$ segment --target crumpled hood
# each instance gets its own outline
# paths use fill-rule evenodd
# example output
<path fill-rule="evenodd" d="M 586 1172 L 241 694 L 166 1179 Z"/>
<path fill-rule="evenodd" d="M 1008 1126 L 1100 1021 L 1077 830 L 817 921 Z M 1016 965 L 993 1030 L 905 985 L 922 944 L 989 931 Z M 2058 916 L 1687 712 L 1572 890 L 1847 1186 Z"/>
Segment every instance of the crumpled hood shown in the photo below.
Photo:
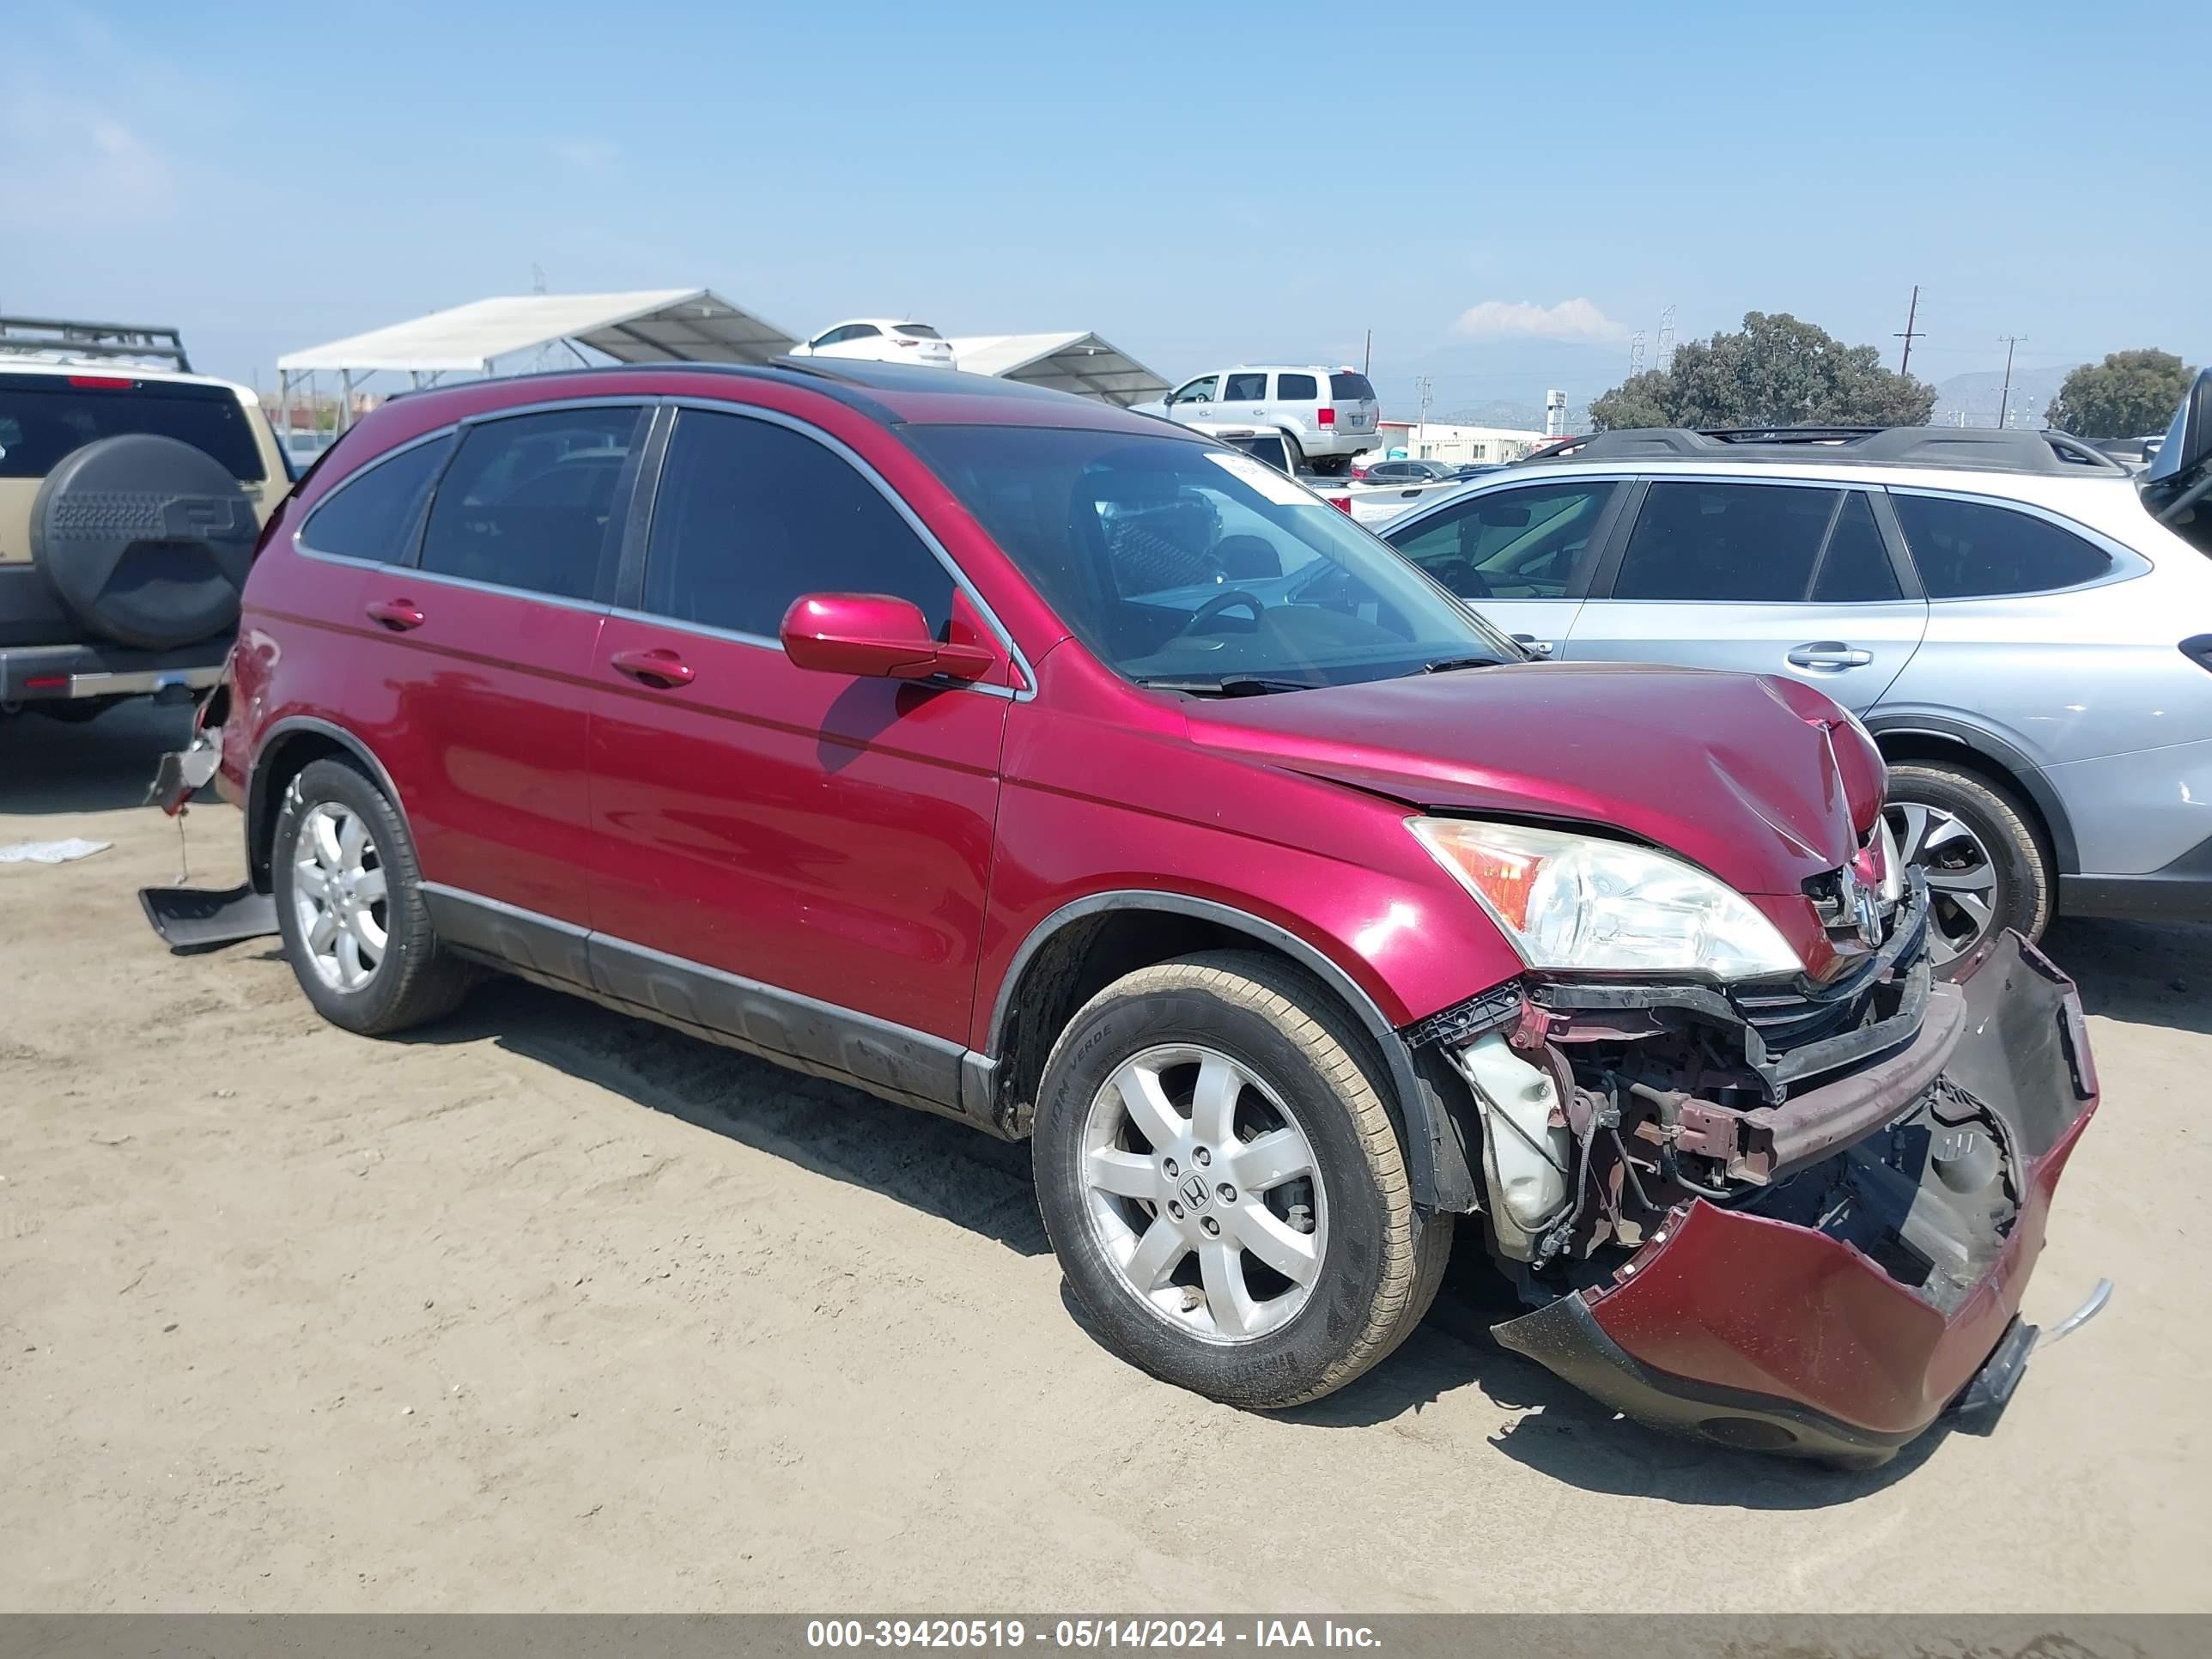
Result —
<path fill-rule="evenodd" d="M 1806 878 L 1836 868 L 1852 857 L 1880 784 L 1846 788 L 1827 727 L 1805 712 L 1833 706 L 1804 689 L 1759 676 L 1643 665 L 1553 663 L 1506 665 L 1198 704 L 1188 710 L 1193 740 L 1430 807 L 1458 813 L 1578 820 L 1613 827 L 1692 860 L 1746 894 L 1798 894 Z"/>

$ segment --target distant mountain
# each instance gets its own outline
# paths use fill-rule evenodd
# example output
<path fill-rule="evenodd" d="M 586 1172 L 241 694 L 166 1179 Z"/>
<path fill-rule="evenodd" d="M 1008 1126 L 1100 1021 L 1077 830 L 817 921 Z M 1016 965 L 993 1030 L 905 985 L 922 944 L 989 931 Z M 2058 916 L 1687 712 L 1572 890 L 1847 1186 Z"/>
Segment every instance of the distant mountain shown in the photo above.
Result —
<path fill-rule="evenodd" d="M 1438 422 L 1530 431 L 1543 431 L 1545 421 L 1544 410 L 1540 404 L 1499 399 L 1468 404 L 1449 411 L 1433 414 L 1431 417 Z"/>
<path fill-rule="evenodd" d="M 1936 384 L 1937 399 L 1929 424 L 1993 427 L 1997 424 L 1999 397 L 2005 385 L 2002 369 L 1960 374 Z M 2008 401 L 2016 424 L 2044 425 L 2044 412 L 2075 366 L 2014 369 Z"/>

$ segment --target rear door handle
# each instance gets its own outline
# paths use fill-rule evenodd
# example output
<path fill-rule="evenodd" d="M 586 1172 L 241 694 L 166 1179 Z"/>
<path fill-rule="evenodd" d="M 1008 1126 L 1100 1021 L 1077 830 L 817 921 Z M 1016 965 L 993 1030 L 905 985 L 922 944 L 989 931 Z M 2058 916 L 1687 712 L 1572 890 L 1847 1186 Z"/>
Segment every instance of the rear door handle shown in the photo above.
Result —
<path fill-rule="evenodd" d="M 1818 641 L 1802 645 L 1787 653 L 1787 661 L 1802 668 L 1839 670 L 1870 665 L 1874 659 L 1873 653 L 1838 641 Z"/>
<path fill-rule="evenodd" d="M 366 607 L 368 617 L 394 631 L 407 631 L 422 625 L 427 619 L 425 614 L 409 599 L 402 599 L 373 602 Z"/>
<path fill-rule="evenodd" d="M 1549 641 L 1538 639 L 1528 634 L 1514 634 L 1511 638 L 1539 657 L 1552 657 L 1555 649 L 1555 642 Z"/>
<path fill-rule="evenodd" d="M 690 684 L 695 678 L 695 671 L 674 651 L 665 647 L 648 649 L 616 651 L 610 656 L 610 664 L 619 672 L 657 689 L 672 689 Z"/>

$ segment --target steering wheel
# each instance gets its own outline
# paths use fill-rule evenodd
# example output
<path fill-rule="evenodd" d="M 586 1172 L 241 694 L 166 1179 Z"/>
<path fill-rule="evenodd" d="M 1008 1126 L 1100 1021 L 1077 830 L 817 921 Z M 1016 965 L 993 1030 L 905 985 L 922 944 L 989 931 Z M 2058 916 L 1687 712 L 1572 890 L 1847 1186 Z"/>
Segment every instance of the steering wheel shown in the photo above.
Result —
<path fill-rule="evenodd" d="M 1194 613 L 1183 631 L 1187 634 L 1198 631 L 1206 623 L 1230 610 L 1241 608 L 1249 611 L 1255 629 L 1266 607 L 1264 599 L 1243 590 L 1231 590 L 1213 596 L 1202 603 Z"/>
<path fill-rule="evenodd" d="M 1469 561 L 1454 558 L 1439 562 L 1431 571 L 1432 576 L 1455 595 L 1462 599 L 1493 598 L 1494 591 L 1486 576 Z"/>

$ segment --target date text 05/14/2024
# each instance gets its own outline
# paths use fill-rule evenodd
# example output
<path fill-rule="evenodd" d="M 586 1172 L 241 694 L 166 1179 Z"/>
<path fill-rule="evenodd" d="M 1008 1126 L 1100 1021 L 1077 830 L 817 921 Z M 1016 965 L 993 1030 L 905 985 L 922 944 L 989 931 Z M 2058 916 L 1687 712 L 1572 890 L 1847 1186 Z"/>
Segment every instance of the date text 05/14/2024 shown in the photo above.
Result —
<path fill-rule="evenodd" d="M 921 1648 L 1009 1649 L 1033 1645 L 1059 1650 L 1224 1648 L 1233 1644 L 1258 1649 L 1317 1648 L 1376 1649 L 1381 1640 L 1370 1626 L 1327 1620 L 1258 1619 L 1236 1623 L 1218 1619 L 1100 1618 L 1026 1621 L 1011 1619 L 854 1619 L 809 1620 L 805 1631 L 810 1648 Z"/>

